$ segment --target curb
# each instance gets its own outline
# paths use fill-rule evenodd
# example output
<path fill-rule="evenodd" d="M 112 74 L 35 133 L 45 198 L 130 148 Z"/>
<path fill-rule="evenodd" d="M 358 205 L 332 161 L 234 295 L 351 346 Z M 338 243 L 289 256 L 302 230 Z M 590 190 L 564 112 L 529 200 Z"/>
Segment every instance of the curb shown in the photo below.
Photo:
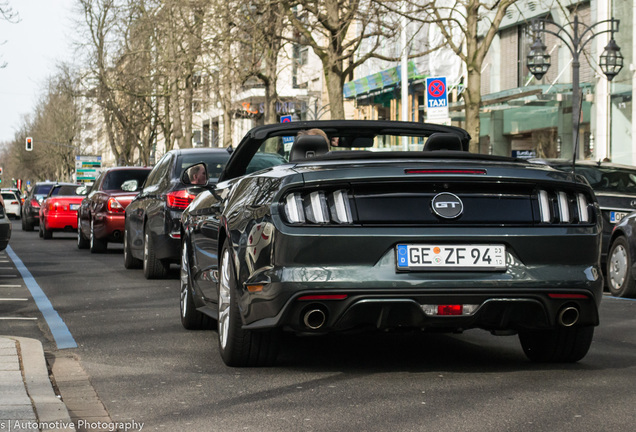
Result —
<path fill-rule="evenodd" d="M 16 342 L 25 386 L 38 419 L 38 423 L 43 426 L 40 431 L 45 432 L 62 430 L 69 431 L 75 431 L 67 407 L 56 395 L 49 377 L 43 349 L 41 342 L 35 339 L 7 336 L 3 336 Z"/>

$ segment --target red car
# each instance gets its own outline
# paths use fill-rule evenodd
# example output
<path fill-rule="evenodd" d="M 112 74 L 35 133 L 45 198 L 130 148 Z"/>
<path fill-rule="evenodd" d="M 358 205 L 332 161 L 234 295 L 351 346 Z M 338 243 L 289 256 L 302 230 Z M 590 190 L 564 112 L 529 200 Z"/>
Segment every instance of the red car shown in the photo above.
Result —
<path fill-rule="evenodd" d="M 122 242 L 125 222 L 125 209 L 141 188 L 151 169 L 146 167 L 115 167 L 104 170 L 88 191 L 86 196 L 82 201 L 77 216 L 77 244 L 80 249 L 90 248 L 91 253 L 104 252 L 107 248 L 108 242 Z"/>
<path fill-rule="evenodd" d="M 72 232 L 77 229 L 77 211 L 83 198 L 79 193 L 80 185 L 69 183 L 56 183 L 51 189 L 42 203 L 39 212 L 39 231 L 40 237 L 47 239 L 51 239 L 54 231 L 67 231 Z"/>

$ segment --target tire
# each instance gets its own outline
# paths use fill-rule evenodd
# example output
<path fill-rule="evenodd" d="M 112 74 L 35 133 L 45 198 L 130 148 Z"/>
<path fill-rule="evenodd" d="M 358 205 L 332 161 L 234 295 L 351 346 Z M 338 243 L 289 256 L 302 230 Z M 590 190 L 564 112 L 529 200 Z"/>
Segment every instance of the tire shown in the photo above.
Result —
<path fill-rule="evenodd" d="M 95 238 L 94 231 L 94 222 L 91 216 L 90 229 L 90 236 L 89 240 L 90 244 L 90 253 L 104 253 L 107 248 L 107 241 L 100 239 Z"/>
<path fill-rule="evenodd" d="M 77 241 L 77 245 L 78 249 L 86 249 L 89 247 L 89 243 L 88 239 L 85 238 L 81 231 L 81 222 L 79 217 L 78 216 L 78 220 Z"/>
<path fill-rule="evenodd" d="M 138 269 L 142 268 L 143 262 L 139 259 L 134 257 L 132 254 L 129 243 L 127 231 L 124 229 L 124 267 L 127 269 Z"/>
<path fill-rule="evenodd" d="M 549 330 L 523 331 L 519 331 L 519 338 L 524 352 L 529 359 L 534 362 L 572 363 L 581 360 L 587 353 L 591 345 L 594 332 L 594 326 L 576 326 L 574 327 L 561 327 Z"/>
<path fill-rule="evenodd" d="M 610 248 L 607 261 L 607 285 L 611 294 L 616 297 L 636 297 L 636 282 L 631 270 L 632 260 L 630 253 L 629 245 L 625 237 L 622 236 L 615 239 Z"/>
<path fill-rule="evenodd" d="M 212 326 L 212 321 L 210 317 L 198 311 L 195 306 L 192 291 L 192 286 L 190 274 L 189 259 L 189 249 L 186 241 L 184 241 L 182 247 L 182 255 L 180 275 L 180 314 L 182 326 L 186 329 L 191 330 L 210 329 Z"/>
<path fill-rule="evenodd" d="M 33 223 L 29 223 L 27 217 L 23 217 L 22 220 L 23 230 L 29 232 L 34 230 L 34 226 Z"/>
<path fill-rule="evenodd" d="M 144 275 L 146 279 L 160 279 L 165 278 L 168 272 L 168 265 L 165 264 L 160 260 L 155 257 L 154 248 L 149 229 L 146 224 L 144 232 L 144 244 L 143 265 Z"/>
<path fill-rule="evenodd" d="M 219 266 L 220 270 L 218 288 L 218 341 L 220 354 L 225 364 L 232 367 L 268 366 L 275 362 L 278 350 L 279 340 L 277 330 L 251 331 L 242 329 L 242 322 L 238 306 L 237 293 L 237 284 L 229 247 L 226 241 L 223 247 Z"/>
<path fill-rule="evenodd" d="M 40 229 L 41 237 L 44 239 L 52 239 L 52 231 L 46 229 L 46 226 L 44 221 L 41 221 L 40 224 Z"/>

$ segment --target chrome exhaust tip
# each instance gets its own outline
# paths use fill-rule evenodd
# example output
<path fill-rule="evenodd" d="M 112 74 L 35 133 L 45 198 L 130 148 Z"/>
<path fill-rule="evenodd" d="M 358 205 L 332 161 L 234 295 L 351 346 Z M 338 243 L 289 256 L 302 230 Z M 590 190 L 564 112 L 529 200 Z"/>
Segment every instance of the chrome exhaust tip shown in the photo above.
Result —
<path fill-rule="evenodd" d="M 566 307 L 562 308 L 558 315 L 558 320 L 559 324 L 565 327 L 570 327 L 574 325 L 578 322 L 580 314 L 578 308 L 571 306 Z"/>
<path fill-rule="evenodd" d="M 316 308 L 308 310 L 304 315 L 303 320 L 306 327 L 312 330 L 317 330 L 321 328 L 326 322 L 327 317 L 324 311 L 320 309 Z"/>

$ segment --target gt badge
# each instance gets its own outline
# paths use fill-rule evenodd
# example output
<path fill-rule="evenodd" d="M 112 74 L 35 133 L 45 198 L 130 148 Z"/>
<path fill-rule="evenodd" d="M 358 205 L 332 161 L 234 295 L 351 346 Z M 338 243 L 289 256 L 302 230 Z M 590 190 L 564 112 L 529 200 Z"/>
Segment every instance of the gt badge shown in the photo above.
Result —
<path fill-rule="evenodd" d="M 463 211 L 463 204 L 459 197 L 451 193 L 444 192 L 436 195 L 431 201 L 432 211 L 438 216 L 447 219 L 453 219 L 459 217 Z"/>

